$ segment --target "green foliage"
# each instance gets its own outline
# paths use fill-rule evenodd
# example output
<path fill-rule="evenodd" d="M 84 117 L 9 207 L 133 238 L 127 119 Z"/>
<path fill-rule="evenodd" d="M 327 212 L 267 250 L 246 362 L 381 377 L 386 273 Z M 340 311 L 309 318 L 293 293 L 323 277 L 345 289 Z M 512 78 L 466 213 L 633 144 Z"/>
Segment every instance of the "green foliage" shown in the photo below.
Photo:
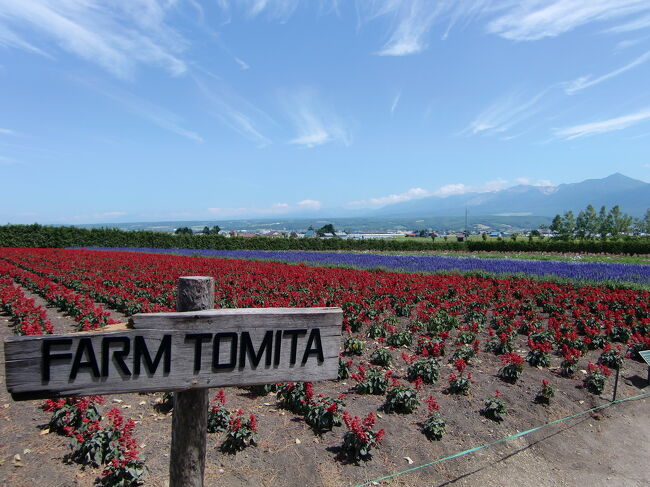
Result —
<path fill-rule="evenodd" d="M 388 378 L 381 369 L 373 367 L 366 369 L 360 366 L 358 374 L 351 374 L 352 377 L 357 383 L 355 391 L 360 394 L 364 394 L 381 395 L 385 393 L 388 387 Z"/>
<path fill-rule="evenodd" d="M 343 349 L 345 354 L 350 355 L 361 355 L 363 350 L 365 347 L 365 343 L 361 339 L 351 336 L 344 341 Z"/>
<path fill-rule="evenodd" d="M 497 374 L 501 379 L 507 382 L 511 383 L 515 383 L 521 375 L 524 366 L 520 363 L 509 363 L 500 368 Z"/>
<path fill-rule="evenodd" d="M 452 355 L 450 359 L 452 362 L 458 358 L 460 358 L 468 362 L 476 356 L 476 352 L 473 346 L 469 344 L 463 344 L 456 349 Z"/>
<path fill-rule="evenodd" d="M 650 238 L 644 237 L 614 240 L 574 240 L 564 241 L 553 239 L 527 241 L 523 240 L 468 240 L 461 242 L 408 239 L 321 239 L 317 238 L 303 239 L 260 237 L 227 237 L 211 233 L 207 235 L 183 234 L 176 235 L 169 233 L 146 231 L 127 231 L 111 228 L 96 228 L 90 229 L 65 226 L 34 225 L 0 225 L 0 247 L 30 247 L 53 248 L 102 246 L 107 247 L 136 247 L 210 249 L 228 250 L 237 249 L 262 250 L 353 250 L 398 251 L 449 250 L 480 252 L 559 252 L 624 254 L 635 255 L 650 254 Z"/>
<path fill-rule="evenodd" d="M 426 436 L 430 440 L 440 440 L 443 436 L 445 432 L 446 428 L 446 424 L 440 413 L 436 412 L 432 412 L 425 421 L 422 425 L 422 430 Z"/>
<path fill-rule="evenodd" d="M 603 352 L 598 359 L 598 363 L 613 369 L 619 369 L 623 362 L 624 357 L 622 355 L 619 351 L 613 348 L 609 348 L 609 349 Z"/>
<path fill-rule="evenodd" d="M 555 389 L 552 387 L 547 379 L 542 379 L 542 388 L 538 392 L 535 398 L 535 402 L 543 404 L 550 404 L 550 400 L 555 394 Z"/>
<path fill-rule="evenodd" d="M 322 236 L 326 234 L 332 234 L 336 233 L 336 229 L 334 228 L 333 224 L 329 223 L 318 229 L 316 232 L 319 236 Z"/>
<path fill-rule="evenodd" d="M 299 382 L 298 383 L 291 382 L 278 385 L 277 391 L 276 395 L 281 407 L 282 407 L 298 414 L 303 414 L 304 410 L 304 406 L 307 398 L 306 393 L 305 383 Z"/>
<path fill-rule="evenodd" d="M 317 396 L 310 401 L 306 406 L 305 419 L 306 423 L 319 433 L 332 430 L 334 426 L 341 426 L 342 410 L 344 404 L 341 398 L 334 399 L 326 396 Z"/>
<path fill-rule="evenodd" d="M 251 445 L 256 445 L 257 439 L 257 425 L 255 416 L 251 414 L 248 419 L 243 417 L 243 411 L 240 409 L 231 415 L 226 433 L 226 436 L 220 448 L 224 452 L 233 454 Z"/>
<path fill-rule="evenodd" d="M 449 378 L 448 393 L 453 394 L 468 395 L 471 387 L 471 375 L 463 375 L 463 373 L 457 374 L 452 373 Z"/>
<path fill-rule="evenodd" d="M 208 433 L 212 433 L 224 431 L 228 425 L 230 417 L 230 411 L 225 406 L 226 399 L 224 390 L 222 388 L 212 401 L 212 405 L 208 411 L 207 428 Z"/>
<path fill-rule="evenodd" d="M 383 406 L 384 411 L 390 413 L 410 414 L 418 407 L 419 403 L 417 396 L 417 392 L 409 386 L 405 385 L 397 385 L 390 388 L 386 396 L 386 400 Z"/>
<path fill-rule="evenodd" d="M 608 367 L 601 364 L 597 364 L 589 363 L 587 369 L 587 375 L 584 380 L 584 385 L 588 390 L 594 394 L 600 395 L 603 391 L 607 378 L 611 373 L 611 371 Z"/>
<path fill-rule="evenodd" d="M 481 411 L 481 414 L 490 419 L 494 421 L 499 422 L 503 420 L 503 416 L 508 413 L 504 403 L 499 394 L 498 389 L 494 397 L 490 397 L 485 400 L 484 407 Z"/>
<path fill-rule="evenodd" d="M 526 361 L 533 367 L 550 367 L 550 354 L 546 353 L 539 349 L 534 349 L 529 351 L 526 357 Z"/>
<path fill-rule="evenodd" d="M 374 350 L 370 356 L 369 360 L 371 364 L 386 367 L 390 366 L 392 363 L 392 357 L 389 350 L 386 348 L 379 348 Z"/>
<path fill-rule="evenodd" d="M 388 334 L 386 339 L 386 343 L 391 346 L 397 347 L 404 346 L 410 346 L 412 342 L 413 335 L 410 331 L 406 330 L 401 330 L 396 332 Z"/>
<path fill-rule="evenodd" d="M 387 330 L 384 323 L 378 322 L 373 322 L 368 328 L 367 336 L 372 339 L 383 338 L 387 337 Z"/>
<path fill-rule="evenodd" d="M 426 384 L 433 384 L 438 380 L 440 364 L 435 358 L 429 357 L 427 358 L 420 358 L 412 362 L 407 369 L 407 379 L 410 381 L 415 381 L 419 376 Z"/>
<path fill-rule="evenodd" d="M 436 335 L 442 332 L 448 332 L 456 328 L 460 325 L 460 321 L 457 316 L 451 315 L 443 310 L 428 319 L 428 321 L 425 325 L 425 331 L 430 334 Z"/>
<path fill-rule="evenodd" d="M 352 361 L 351 360 L 345 361 L 339 358 L 338 375 L 338 380 L 344 380 L 349 378 L 350 376 L 350 371 L 352 363 Z"/>

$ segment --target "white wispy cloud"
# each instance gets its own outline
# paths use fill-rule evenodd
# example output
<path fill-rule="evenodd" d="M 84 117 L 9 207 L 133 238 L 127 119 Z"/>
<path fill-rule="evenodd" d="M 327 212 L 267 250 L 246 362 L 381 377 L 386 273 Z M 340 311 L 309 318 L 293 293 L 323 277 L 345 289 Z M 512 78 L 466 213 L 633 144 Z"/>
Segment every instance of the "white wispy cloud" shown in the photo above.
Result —
<path fill-rule="evenodd" d="M 310 210 L 314 211 L 319 209 L 323 206 L 320 201 L 310 199 L 306 199 L 294 204 L 290 204 L 285 202 L 275 203 L 269 206 L 227 207 L 213 207 L 206 209 L 210 214 L 216 217 L 225 218 L 248 216 L 269 216 L 290 214 Z"/>
<path fill-rule="evenodd" d="M 616 33 L 628 32 L 645 29 L 650 27 L 650 14 L 648 15 L 644 15 L 640 17 L 636 17 L 632 20 L 612 27 L 606 30 L 609 32 Z"/>
<path fill-rule="evenodd" d="M 203 138 L 197 133 L 184 127 L 182 118 L 169 110 L 124 90 L 112 87 L 98 80 L 71 76 L 70 79 L 90 90 L 102 95 L 118 103 L 127 111 L 139 117 L 144 119 L 165 130 L 197 142 L 203 142 Z"/>
<path fill-rule="evenodd" d="M 507 187 L 510 185 L 510 181 L 500 178 L 476 185 L 470 185 L 459 183 L 446 184 L 432 191 L 417 187 L 413 188 L 401 193 L 395 193 L 383 196 L 347 202 L 345 206 L 352 208 L 379 208 L 387 205 L 414 200 L 435 196 L 438 197 L 444 197 L 469 193 L 481 193 L 498 191 Z"/>
<path fill-rule="evenodd" d="M 647 52 L 638 57 L 631 62 L 622 67 L 605 74 L 597 78 L 592 79 L 591 75 L 578 78 L 566 86 L 565 91 L 567 94 L 571 95 L 586 88 L 593 86 L 620 75 L 650 60 L 650 51 Z"/>
<path fill-rule="evenodd" d="M 531 97 L 526 97 L 520 92 L 513 92 L 499 99 L 483 111 L 464 129 L 460 133 L 460 135 L 492 135 L 504 133 L 513 127 L 528 119 L 544 108 L 539 103 L 549 90 L 549 88 Z"/>
<path fill-rule="evenodd" d="M 130 78 L 138 64 L 162 67 L 175 76 L 183 74 L 188 67 L 180 57 L 187 43 L 178 33 L 167 25 L 165 18 L 167 11 L 175 6 L 175 2 L 151 0 L 127 0 L 108 2 L 97 0 L 3 0 L 0 4 L 0 44 L 38 53 L 52 55 L 30 39 L 38 38 L 34 33 L 47 40 L 54 40 L 59 48 L 100 66 L 119 78 Z"/>
<path fill-rule="evenodd" d="M 193 75 L 192 77 L 203 96 L 208 102 L 207 111 L 227 126 L 262 147 L 271 144 L 271 140 L 261 132 L 259 125 L 263 123 L 267 125 L 274 124 L 273 120 L 264 112 L 231 90 L 222 80 L 213 77 L 209 80 Z M 263 121 L 258 124 L 258 120 Z"/>
<path fill-rule="evenodd" d="M 556 130 L 555 135 L 560 138 L 568 140 L 621 130 L 645 121 L 650 119 L 650 108 L 634 113 L 606 120 L 578 125 Z"/>
<path fill-rule="evenodd" d="M 228 14 L 235 9 L 240 9 L 244 11 L 247 16 L 254 17 L 264 15 L 273 20 L 278 20 L 283 22 L 289 19 L 300 4 L 300 0 L 217 0 L 216 3 L 224 12 Z"/>
<path fill-rule="evenodd" d="M 612 21 L 622 22 L 618 26 L 629 25 L 630 19 L 646 12 L 650 12 L 650 3 L 644 0 L 524 0 L 511 3 L 506 10 L 487 24 L 487 31 L 510 40 L 527 41 L 537 40 L 548 37 L 554 37 L 593 22 Z"/>
<path fill-rule="evenodd" d="M 390 111 L 391 115 L 393 114 L 398 105 L 400 101 L 401 95 L 401 91 L 397 93 L 397 94 L 394 98 L 390 108 Z"/>
<path fill-rule="evenodd" d="M 13 136 L 19 135 L 15 131 L 10 129 L 4 128 L 0 128 L 0 135 L 4 135 Z"/>
<path fill-rule="evenodd" d="M 246 70 L 250 69 L 250 67 L 246 62 L 241 59 L 237 57 L 234 57 L 235 62 L 239 65 L 242 70 Z"/>
<path fill-rule="evenodd" d="M 346 206 L 356 208 L 377 208 L 391 204 L 424 198 L 434 194 L 421 188 L 412 188 L 402 193 L 392 194 L 385 196 L 371 198 L 364 200 L 353 201 L 346 203 Z"/>
<path fill-rule="evenodd" d="M 321 202 L 316 200 L 307 199 L 299 202 L 297 204 L 299 207 L 307 209 L 318 210 L 322 207 L 322 203 Z"/>
<path fill-rule="evenodd" d="M 361 24 L 381 18 L 389 22 L 390 28 L 387 41 L 377 54 L 387 56 L 401 56 L 419 53 L 428 47 L 428 40 L 435 25 L 446 24 L 442 39 L 446 39 L 453 26 L 460 22 L 466 23 L 494 8 L 489 0 L 439 0 L 435 2 L 428 0 L 363 0 L 357 3 Z"/>
<path fill-rule="evenodd" d="M 497 179 L 485 182 L 479 185 L 468 185 L 461 183 L 448 184 L 440 187 L 433 192 L 432 195 L 443 197 L 468 193 L 481 193 L 498 191 L 505 188 L 509 185 L 509 181 L 498 177 Z"/>
<path fill-rule="evenodd" d="M 310 89 L 301 89 L 282 97 L 283 105 L 288 117 L 297 135 L 288 142 L 292 144 L 310 148 L 333 142 L 337 142 L 349 146 L 352 142 L 351 133 L 346 123 L 321 101 L 317 93 Z"/>
<path fill-rule="evenodd" d="M 522 185 L 527 185 L 543 187 L 552 186 L 551 180 L 542 179 L 536 180 L 526 177 L 515 178 L 515 183 Z"/>
<path fill-rule="evenodd" d="M 416 53 L 426 48 L 426 36 L 431 28 L 439 12 L 437 9 L 431 9 L 431 3 L 420 0 L 405 0 L 401 1 L 385 1 L 380 15 L 391 14 L 396 18 L 397 25 L 387 42 L 377 54 L 388 56 L 402 56 Z"/>

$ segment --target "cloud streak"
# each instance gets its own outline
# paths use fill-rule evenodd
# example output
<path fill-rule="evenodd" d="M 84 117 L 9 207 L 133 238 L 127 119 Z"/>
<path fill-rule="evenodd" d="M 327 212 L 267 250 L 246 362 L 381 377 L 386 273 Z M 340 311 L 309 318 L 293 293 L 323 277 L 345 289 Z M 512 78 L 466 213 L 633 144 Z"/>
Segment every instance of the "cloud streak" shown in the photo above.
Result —
<path fill-rule="evenodd" d="M 173 7 L 174 2 L 159 2 L 155 0 L 131 0 L 124 2 L 103 2 L 96 0 L 69 0 L 62 2 L 47 0 L 3 0 L 0 4 L 0 44 L 50 56 L 45 50 L 24 39 L 36 37 L 34 33 L 54 41 L 61 49 L 100 66 L 119 78 L 130 78 L 139 64 L 161 67 L 175 77 L 186 72 L 187 66 L 180 56 L 187 42 L 164 22 L 167 10 Z"/>
<path fill-rule="evenodd" d="M 352 137 L 346 123 L 321 101 L 315 91 L 307 89 L 302 89 L 290 95 L 283 97 L 283 105 L 288 117 L 294 128 L 296 136 L 289 140 L 290 144 L 311 148 L 330 143 L 338 143 L 348 146 L 352 143 Z"/>
<path fill-rule="evenodd" d="M 449 196 L 458 195 L 469 193 L 482 193 L 499 191 L 510 186 L 511 182 L 502 178 L 498 178 L 478 185 L 469 185 L 461 183 L 446 184 L 432 191 L 421 188 L 412 188 L 402 193 L 396 193 L 383 196 L 347 202 L 345 206 L 352 208 L 379 208 L 387 205 L 431 197 L 437 197 L 444 198 Z M 551 186 L 550 181 L 545 180 L 541 180 L 533 182 L 528 178 L 518 178 L 514 181 L 518 184 L 530 184 L 536 186 Z"/>
<path fill-rule="evenodd" d="M 317 211 L 322 207 L 322 203 L 316 200 L 306 199 L 294 204 L 284 203 L 286 202 L 276 203 L 266 207 L 232 207 L 228 208 L 220 207 L 213 207 L 206 209 L 211 215 L 222 218 L 227 218 L 249 216 L 267 216 L 282 215 L 308 211 Z"/>
<path fill-rule="evenodd" d="M 569 96 L 589 87 L 596 85 L 620 75 L 650 60 L 650 51 L 647 52 L 636 58 L 636 59 L 624 66 L 592 80 L 591 76 L 587 76 L 579 78 L 568 84 L 565 91 Z"/>
<path fill-rule="evenodd" d="M 619 131 L 650 119 L 650 108 L 634 113 L 602 121 L 588 123 L 560 129 L 555 131 L 555 135 L 560 138 L 567 140 L 571 140 L 615 131 Z"/>
<path fill-rule="evenodd" d="M 460 132 L 460 135 L 492 135 L 501 134 L 531 117 L 543 109 L 539 104 L 540 100 L 546 95 L 548 89 L 528 98 L 517 92 L 511 93 L 501 98 L 495 102 L 478 115 L 467 127 Z"/>
<path fill-rule="evenodd" d="M 128 92 L 110 87 L 97 80 L 84 79 L 71 77 L 72 80 L 88 89 L 104 96 L 120 104 L 124 109 L 141 118 L 146 120 L 163 129 L 170 132 L 197 142 L 203 142 L 203 138 L 197 133 L 184 127 L 182 118 L 176 114 L 164 108 Z"/>
<path fill-rule="evenodd" d="M 397 93 L 397 94 L 393 100 L 392 105 L 391 103 L 390 112 L 392 116 L 399 103 L 401 98 L 401 91 Z"/>
<path fill-rule="evenodd" d="M 403 202 L 433 196 L 433 193 L 421 188 L 411 188 L 405 192 L 378 197 L 371 198 L 364 200 L 353 201 L 346 203 L 346 206 L 356 208 L 377 208 L 391 204 Z"/>
<path fill-rule="evenodd" d="M 209 113 L 236 132 L 262 147 L 272 144 L 272 140 L 263 134 L 257 120 L 264 120 L 267 125 L 275 122 L 264 112 L 233 92 L 224 82 L 213 77 L 210 81 L 197 76 L 191 76 L 208 104 Z"/>
<path fill-rule="evenodd" d="M 650 5 L 647 1 L 637 0 L 526 0 L 516 3 L 506 11 L 490 21 L 487 26 L 487 31 L 510 40 L 523 41 L 534 41 L 549 37 L 555 37 L 592 22 L 615 21 L 626 23 L 628 18 L 650 11 Z"/>

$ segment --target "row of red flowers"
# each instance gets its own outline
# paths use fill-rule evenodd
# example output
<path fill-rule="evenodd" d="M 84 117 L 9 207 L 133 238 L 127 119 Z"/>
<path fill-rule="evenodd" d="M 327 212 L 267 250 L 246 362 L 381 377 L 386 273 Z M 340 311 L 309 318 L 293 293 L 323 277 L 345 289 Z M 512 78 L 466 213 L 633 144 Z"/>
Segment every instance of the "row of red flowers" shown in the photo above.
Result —
<path fill-rule="evenodd" d="M 35 304 L 34 299 L 26 298 L 22 290 L 15 286 L 11 279 L 0 277 L 0 308 L 11 315 L 12 320 L 15 324 L 14 329 L 15 333 L 19 335 L 39 335 L 53 333 L 53 326 L 47 317 L 46 310 Z M 0 262 L 0 273 L 2 273 L 2 262 Z"/>

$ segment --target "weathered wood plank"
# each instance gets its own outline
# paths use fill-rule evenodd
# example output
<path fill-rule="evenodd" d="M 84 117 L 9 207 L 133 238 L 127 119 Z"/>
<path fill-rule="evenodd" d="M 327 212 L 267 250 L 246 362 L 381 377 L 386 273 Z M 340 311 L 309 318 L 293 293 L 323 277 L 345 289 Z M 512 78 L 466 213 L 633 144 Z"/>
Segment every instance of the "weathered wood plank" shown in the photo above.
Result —
<path fill-rule="evenodd" d="M 247 325 L 237 320 L 225 320 L 221 323 L 175 329 L 146 329 L 48 336 L 5 338 L 6 376 L 7 388 L 16 400 L 71 395 L 106 394 L 123 392 L 172 391 L 233 385 L 249 385 L 285 381 L 310 381 L 336 379 L 337 374 L 342 314 L 339 310 L 309 314 L 309 320 L 283 320 L 280 315 L 269 313 L 276 319 L 255 321 Z"/>
<path fill-rule="evenodd" d="M 316 318 L 319 323 L 342 323 L 342 309 L 333 307 L 315 307 L 313 308 L 249 308 L 217 309 L 201 311 L 161 313 L 141 313 L 131 316 L 129 320 L 129 326 L 135 329 L 157 329 L 200 328 L 204 326 L 212 326 L 232 330 L 246 329 L 252 324 L 263 327 L 299 327 L 303 325 L 310 325 Z"/>

